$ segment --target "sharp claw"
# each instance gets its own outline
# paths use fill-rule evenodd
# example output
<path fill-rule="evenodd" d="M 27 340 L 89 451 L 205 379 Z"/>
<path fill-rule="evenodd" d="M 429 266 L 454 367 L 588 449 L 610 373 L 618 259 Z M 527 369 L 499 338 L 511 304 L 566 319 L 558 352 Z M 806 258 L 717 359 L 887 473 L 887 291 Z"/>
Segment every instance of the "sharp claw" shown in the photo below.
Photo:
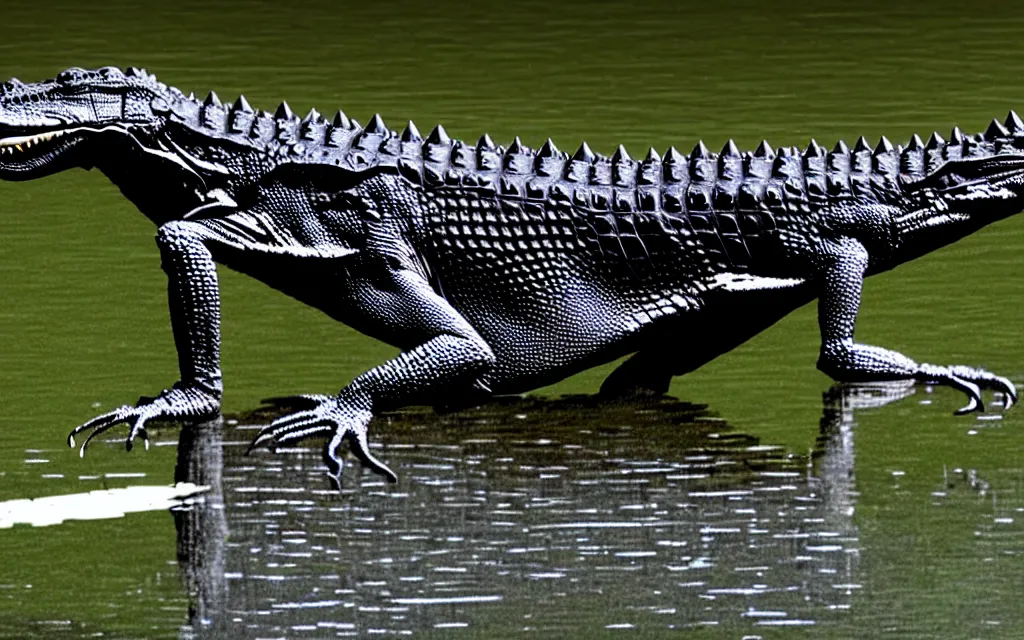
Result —
<path fill-rule="evenodd" d="M 247 455 L 257 448 L 273 438 L 272 432 L 268 431 L 260 433 L 250 444 L 246 454 Z"/>
<path fill-rule="evenodd" d="M 342 488 L 341 478 L 344 466 L 344 462 L 338 454 L 339 448 L 343 439 L 341 435 L 336 433 L 324 448 L 323 455 L 324 462 L 328 469 L 327 474 L 332 486 L 335 491 L 341 492 Z"/>
<path fill-rule="evenodd" d="M 367 433 L 365 429 L 361 429 L 357 432 L 350 435 L 352 452 L 360 459 L 363 464 L 370 468 L 374 472 L 384 476 L 389 483 L 398 483 L 397 475 L 386 465 L 372 454 L 369 449 L 367 438 Z"/>
<path fill-rule="evenodd" d="M 995 383 L 999 389 L 1005 396 L 1004 405 L 1004 411 L 1010 409 L 1018 400 L 1016 389 L 1012 382 L 1008 379 L 1004 377 L 995 377 Z"/>
<path fill-rule="evenodd" d="M 69 445 L 73 447 L 74 436 L 84 431 L 97 428 L 103 425 L 112 419 L 115 423 L 123 419 L 121 415 L 123 407 L 100 415 L 76 427 L 70 432 L 68 437 Z"/>
<path fill-rule="evenodd" d="M 82 445 L 79 452 L 80 457 L 84 458 L 85 451 L 91 441 L 96 437 L 114 426 L 116 423 L 111 424 L 98 427 L 91 432 L 85 440 Z"/>
<path fill-rule="evenodd" d="M 74 436 L 86 429 L 91 428 L 92 430 L 83 443 L 79 452 L 80 457 L 84 457 L 85 450 L 89 444 L 94 438 L 127 419 L 127 416 L 122 415 L 121 410 L 119 409 L 97 417 L 84 424 L 77 427 L 69 434 L 68 439 L 69 446 L 74 447 L 75 443 Z"/>
<path fill-rule="evenodd" d="M 983 406 L 976 398 L 970 397 L 968 405 L 967 405 L 955 411 L 954 415 L 963 415 L 977 411 L 985 411 Z"/>
<path fill-rule="evenodd" d="M 980 388 L 976 384 L 954 377 L 952 380 L 956 383 L 956 387 L 968 395 L 969 400 L 968 404 L 955 412 L 955 415 L 962 415 L 977 411 L 984 412 L 984 404 L 982 400 Z"/>
<path fill-rule="evenodd" d="M 329 472 L 325 475 L 327 475 L 331 485 L 332 489 L 340 493 L 342 492 L 343 486 L 341 482 L 341 478 L 340 473 L 336 476 Z"/>
<path fill-rule="evenodd" d="M 135 438 L 141 436 L 145 444 L 145 447 L 148 452 L 149 446 L 149 441 L 148 434 L 142 423 L 141 417 L 131 429 L 125 443 L 125 448 L 127 452 L 131 452 L 134 447 L 134 442 Z"/>

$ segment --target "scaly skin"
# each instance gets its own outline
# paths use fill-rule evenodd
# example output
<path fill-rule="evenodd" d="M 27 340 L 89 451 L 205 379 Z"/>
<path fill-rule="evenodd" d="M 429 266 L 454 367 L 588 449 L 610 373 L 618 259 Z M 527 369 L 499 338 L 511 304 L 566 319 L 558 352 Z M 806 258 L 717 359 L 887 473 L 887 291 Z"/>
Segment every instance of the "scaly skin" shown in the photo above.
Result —
<path fill-rule="evenodd" d="M 300 121 L 283 102 L 274 115 L 254 110 L 242 97 L 226 108 L 213 93 L 200 103 L 141 71 L 69 69 L 53 80 L 29 85 L 12 80 L 0 87 L 0 178 L 32 179 L 75 166 L 100 168 L 158 227 L 157 240 L 169 284 L 169 301 L 181 378 L 171 389 L 96 418 L 72 431 L 93 437 L 121 423 L 129 423 L 128 447 L 152 419 L 205 419 L 220 410 L 218 262 L 252 276 L 361 331 L 401 348 L 400 356 L 357 377 L 335 396 L 311 395 L 272 401 L 298 410 L 264 428 L 253 444 L 281 445 L 326 434 L 325 459 L 335 482 L 341 474 L 340 446 L 346 439 L 362 462 L 394 481 L 395 475 L 367 449 L 367 427 L 374 414 L 415 403 L 452 408 L 546 385 L 585 369 L 633 353 L 601 386 L 604 394 L 662 393 L 672 379 L 737 346 L 797 307 L 818 297 L 822 344 L 818 367 L 839 381 L 911 380 L 953 386 L 970 397 L 962 412 L 982 410 L 981 389 L 997 389 L 1011 405 L 1017 394 L 1010 381 L 981 369 L 920 364 L 897 352 L 853 341 L 863 279 L 937 248 L 1024 208 L 1024 123 L 1014 114 L 975 137 L 954 130 L 948 143 L 937 135 L 896 148 L 884 137 L 873 150 L 862 137 L 851 150 L 841 142 L 829 153 L 813 141 L 804 151 L 762 145 L 742 154 L 731 141 L 716 155 L 700 143 L 686 157 L 671 147 L 663 158 L 653 150 L 638 163 L 621 147 L 608 159 L 583 146 L 570 158 L 549 141 L 534 152 L 517 139 L 505 149 L 484 136 L 474 147 L 452 140 L 439 125 L 424 139 L 412 123 L 397 135 L 377 115 L 363 128 L 340 112 L 330 123 L 314 111 Z"/>

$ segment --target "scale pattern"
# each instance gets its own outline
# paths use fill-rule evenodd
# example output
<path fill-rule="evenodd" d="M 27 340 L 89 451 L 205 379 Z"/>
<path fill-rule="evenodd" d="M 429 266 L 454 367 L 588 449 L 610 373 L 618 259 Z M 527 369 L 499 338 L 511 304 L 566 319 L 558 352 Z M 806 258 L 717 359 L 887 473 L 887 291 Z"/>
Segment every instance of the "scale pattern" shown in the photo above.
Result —
<path fill-rule="evenodd" d="M 256 109 L 242 96 L 227 105 L 213 92 L 201 100 L 162 83 L 142 69 L 69 69 L 51 80 L 30 84 L 13 79 L 0 85 L 0 178 L 23 180 L 74 166 L 99 166 L 158 227 L 181 378 L 169 391 L 117 409 L 77 428 L 93 437 L 120 423 L 130 423 L 129 445 L 151 419 L 206 417 L 220 410 L 219 293 L 215 263 L 227 264 L 401 349 L 399 356 L 357 377 L 338 393 L 276 400 L 297 410 L 265 428 L 253 444 L 287 445 L 312 436 L 328 436 L 325 459 L 336 482 L 342 469 L 338 449 L 343 442 L 369 467 L 393 480 L 395 474 L 367 448 L 368 423 L 378 413 L 417 402 L 448 408 L 477 403 L 496 393 L 523 392 L 624 355 L 633 354 L 603 385 L 604 393 L 666 390 L 672 376 L 688 372 L 755 335 L 794 308 L 818 297 L 821 334 L 819 368 L 841 381 L 906 380 L 951 385 L 969 396 L 964 412 L 982 409 L 981 389 L 996 389 L 1011 405 L 1017 394 L 1010 381 L 979 368 L 918 363 L 898 352 L 856 342 L 852 336 L 865 276 L 894 267 L 1024 208 L 1024 122 L 1014 113 L 977 135 L 913 137 L 904 145 L 838 142 L 829 152 L 813 140 L 802 149 L 761 144 L 746 153 L 730 140 L 715 154 L 701 141 L 685 156 L 673 147 L 635 161 L 621 145 L 608 157 L 584 144 L 570 156 L 549 140 L 534 150 L 517 138 L 503 147 L 484 134 L 474 145 L 451 138 L 440 124 L 424 137 L 412 122 L 398 133 L 376 114 L 363 126 L 340 111 L 329 121 L 313 109 L 301 119 L 284 102 L 272 113 Z"/>

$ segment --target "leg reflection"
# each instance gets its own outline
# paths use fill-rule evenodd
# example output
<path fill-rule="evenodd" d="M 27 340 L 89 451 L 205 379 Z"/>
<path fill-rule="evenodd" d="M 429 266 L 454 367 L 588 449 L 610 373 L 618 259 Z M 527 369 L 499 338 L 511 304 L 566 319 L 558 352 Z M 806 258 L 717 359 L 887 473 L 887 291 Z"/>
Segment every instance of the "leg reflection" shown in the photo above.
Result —
<path fill-rule="evenodd" d="M 913 394 L 916 388 L 913 381 L 894 381 L 893 382 L 862 384 L 836 384 L 823 394 L 823 413 L 820 425 L 821 429 L 815 459 L 817 470 L 817 480 L 821 485 L 824 501 L 828 512 L 839 518 L 848 518 L 853 515 L 854 477 L 854 455 L 853 432 L 855 424 L 855 413 L 860 410 L 878 408 L 903 399 Z"/>
<path fill-rule="evenodd" d="M 175 474 L 175 482 L 189 482 L 210 487 L 200 499 L 172 510 L 177 534 L 177 555 L 182 576 L 189 598 L 189 628 L 183 633 L 183 637 L 220 637 L 218 630 L 226 630 L 224 613 L 227 601 L 226 562 L 226 544 L 228 529 L 223 496 L 222 473 L 223 469 L 222 416 L 213 420 L 187 425 L 181 430 Z"/>

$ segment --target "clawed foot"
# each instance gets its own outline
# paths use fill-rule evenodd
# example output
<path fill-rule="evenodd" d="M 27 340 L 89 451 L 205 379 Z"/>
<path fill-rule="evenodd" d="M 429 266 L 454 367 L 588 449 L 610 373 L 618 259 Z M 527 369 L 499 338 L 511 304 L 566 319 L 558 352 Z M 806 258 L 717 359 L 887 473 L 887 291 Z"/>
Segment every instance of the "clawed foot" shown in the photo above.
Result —
<path fill-rule="evenodd" d="M 981 395 L 981 390 L 986 389 L 1002 392 L 1005 397 L 1004 411 L 1008 409 L 1018 400 L 1017 392 L 1012 382 L 1004 377 L 998 376 L 982 369 L 978 369 L 965 366 L 955 366 L 945 367 L 925 364 L 920 366 L 916 378 L 920 382 L 939 384 L 944 384 L 959 389 L 967 395 L 969 400 L 968 404 L 956 411 L 956 416 L 976 411 L 984 411 L 984 406 Z"/>
<path fill-rule="evenodd" d="M 87 446 L 96 437 L 121 423 L 130 424 L 130 430 L 124 446 L 128 452 L 133 449 L 135 438 L 141 437 L 147 450 L 150 444 L 145 425 L 151 421 L 183 419 L 200 419 L 215 416 L 220 410 L 220 399 L 209 392 L 196 388 L 177 384 L 170 389 L 165 389 L 156 397 L 142 396 L 135 405 L 125 405 L 95 418 L 71 431 L 67 437 L 68 447 L 76 447 L 75 436 L 85 431 L 91 431 L 80 448 L 79 455 L 84 456 Z"/>
<path fill-rule="evenodd" d="M 249 451 L 261 446 L 266 446 L 272 450 L 285 445 L 293 444 L 310 437 L 328 435 L 332 437 L 325 446 L 323 454 L 329 477 L 334 487 L 341 490 L 341 475 L 344 464 L 339 454 L 342 443 L 348 441 L 350 450 L 363 464 L 393 483 L 397 482 L 397 475 L 370 452 L 367 437 L 367 428 L 372 416 L 370 410 L 355 408 L 337 397 L 324 395 L 301 395 L 267 399 L 263 401 L 278 407 L 286 407 L 300 411 L 279 418 L 261 430 L 250 446 Z"/>

